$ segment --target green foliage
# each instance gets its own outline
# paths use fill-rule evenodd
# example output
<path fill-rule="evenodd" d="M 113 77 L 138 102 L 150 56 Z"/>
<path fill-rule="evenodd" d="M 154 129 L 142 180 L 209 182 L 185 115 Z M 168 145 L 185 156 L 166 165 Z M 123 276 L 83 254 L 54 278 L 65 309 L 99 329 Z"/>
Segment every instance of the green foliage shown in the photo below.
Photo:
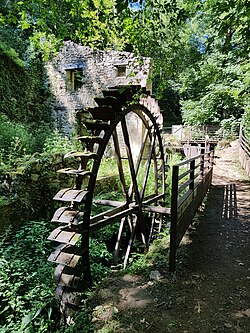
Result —
<path fill-rule="evenodd" d="M 0 54 L 4 54 L 5 55 L 10 59 L 17 65 L 21 67 L 24 67 L 24 63 L 19 57 L 16 51 L 12 48 L 8 47 L 9 46 L 5 43 L 0 41 Z"/>
<path fill-rule="evenodd" d="M 128 273 L 133 274 L 142 274 L 148 276 L 152 269 L 165 269 L 168 264 L 167 262 L 168 258 L 166 252 L 169 247 L 169 229 L 165 229 L 151 245 L 148 252 L 143 254 L 133 254 L 133 255 L 130 261 L 131 265 L 127 268 Z"/>
<path fill-rule="evenodd" d="M 76 149 L 79 148 L 77 144 L 77 141 L 72 139 L 68 136 L 62 134 L 56 130 L 52 131 L 54 132 L 49 133 L 45 139 L 43 147 L 43 152 L 53 154 L 57 153 L 64 154 L 68 153 L 70 151 L 78 150 Z"/>
<path fill-rule="evenodd" d="M 247 107 L 245 112 L 243 116 L 243 123 L 242 123 L 243 125 L 244 133 L 248 139 L 249 141 L 250 139 L 250 106 L 248 107 Z"/>
<path fill-rule="evenodd" d="M 0 332 L 4 333 L 17 332 L 48 332 L 54 324 L 52 320 L 52 312 L 54 307 L 53 290 L 54 288 L 52 276 L 53 267 L 47 262 L 47 257 L 51 251 L 51 243 L 46 239 L 48 235 L 50 227 L 45 221 L 32 221 L 27 223 L 15 234 L 9 233 L 5 239 L 1 239 L 0 250 L 0 309 L 1 317 L 0 322 L 1 328 Z"/>
<path fill-rule="evenodd" d="M 204 13 L 203 11 L 205 25 L 209 26 L 210 34 L 209 39 L 209 43 L 211 43 L 216 47 L 220 48 L 224 52 L 228 52 L 228 50 L 234 49 L 236 53 L 244 54 L 248 53 L 249 49 L 249 42 L 248 44 L 249 36 L 250 17 L 249 0 L 224 0 L 220 1 L 216 0 L 209 0 L 204 2 Z"/>
<path fill-rule="evenodd" d="M 25 333 L 44 333 L 56 331 L 57 317 L 57 305 L 54 298 L 54 293 L 55 285 L 53 280 L 54 266 L 46 260 L 53 250 L 52 243 L 46 239 L 54 227 L 50 222 L 40 221 L 31 221 L 26 223 L 17 233 L 7 232 L 2 237 L 0 244 L 0 311 L 1 315 L 0 319 L 1 333 L 12 333 L 16 332 Z M 108 262 L 112 256 L 108 250 L 106 244 L 102 241 L 91 237 L 90 244 L 90 256 L 92 273 L 95 283 L 99 282 L 109 273 Z M 80 313 L 83 317 L 78 321 L 76 326 L 70 327 L 65 332 L 78 332 L 80 322 L 86 329 L 82 328 L 81 332 L 88 332 L 90 325 L 90 316 L 85 306 Z"/>
<path fill-rule="evenodd" d="M 0 115 L 0 164 L 7 164 L 9 165 L 13 163 L 15 159 L 20 157 L 27 153 L 32 153 L 34 144 L 34 139 L 32 135 L 24 125 L 10 121 L 6 115 Z"/>
<path fill-rule="evenodd" d="M 67 333 L 79 333 L 79 332 L 83 333 L 87 333 L 94 332 L 94 325 L 92 322 L 92 318 L 90 309 L 88 309 L 87 305 L 85 306 L 84 304 L 84 307 L 76 313 L 76 315 L 74 319 L 74 324 L 71 325 L 66 327 L 62 330 L 60 330 L 60 332 Z"/>
<path fill-rule="evenodd" d="M 14 56 L 15 54 L 13 50 L 13 55 L 7 52 L 1 54 L 0 71 L 0 126 L 2 127 L 0 149 L 5 148 L 3 153 L 8 155 L 13 151 L 12 142 L 16 142 L 14 144 L 17 149 L 17 153 L 12 157 L 20 156 L 22 151 L 29 153 L 40 149 L 43 144 L 42 136 L 44 139 L 45 133 L 49 131 L 52 125 L 51 109 L 49 105 L 50 101 L 50 94 L 44 84 L 45 74 L 40 63 L 34 63 L 29 67 L 20 66 Z M 5 37 L 7 39 L 8 33 Z M 8 127 L 4 129 L 5 125 Z"/>
<path fill-rule="evenodd" d="M 22 29 L 30 40 L 34 52 L 41 50 L 45 59 L 49 56 L 50 52 L 56 48 L 58 41 L 71 39 L 76 42 L 91 46 L 100 48 L 112 46 L 118 42 L 116 30 L 117 27 L 115 18 L 114 0 L 91 0 L 85 1 L 75 0 L 57 1 L 41 0 L 33 1 L 29 0 L 27 1 L 15 1 L 4 3 L 0 6 L 0 23 L 18 26 Z"/>
<path fill-rule="evenodd" d="M 100 282 L 110 271 L 108 263 L 112 259 L 112 255 L 107 249 L 107 245 L 106 247 L 105 241 L 109 241 L 106 239 L 98 240 L 94 238 L 90 238 L 90 253 L 91 271 L 94 283 L 96 284 Z M 103 264 L 106 263 L 106 265 Z"/>
<path fill-rule="evenodd" d="M 237 119 L 233 116 L 230 117 L 230 118 L 222 120 L 220 124 L 220 129 L 217 134 L 225 139 L 231 140 L 236 138 L 238 136 L 240 124 L 240 119 Z"/>

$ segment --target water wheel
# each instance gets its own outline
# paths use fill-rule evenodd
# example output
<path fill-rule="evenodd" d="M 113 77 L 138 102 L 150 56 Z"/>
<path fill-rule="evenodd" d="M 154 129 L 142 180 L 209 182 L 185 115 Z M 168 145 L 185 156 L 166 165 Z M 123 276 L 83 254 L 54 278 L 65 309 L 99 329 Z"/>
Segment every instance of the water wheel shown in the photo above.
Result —
<path fill-rule="evenodd" d="M 155 232 L 161 230 L 162 214 L 167 214 L 168 210 L 164 208 L 165 192 L 164 156 L 160 132 L 162 119 L 157 102 L 138 86 L 116 87 L 103 92 L 104 98 L 96 98 L 97 107 L 77 111 L 77 118 L 79 137 L 77 138 L 82 144 L 83 150 L 75 152 L 70 152 L 66 157 L 75 159 L 80 162 L 78 168 L 69 168 L 58 171 L 74 177 L 74 186 L 59 191 L 54 198 L 64 204 L 54 214 L 52 221 L 60 225 L 50 234 L 49 239 L 59 244 L 54 252 L 50 255 L 49 260 L 57 264 L 55 272 L 55 279 L 57 283 L 56 293 L 62 303 L 68 306 L 77 304 L 77 293 L 84 291 L 91 282 L 91 276 L 89 254 L 89 245 L 90 233 L 112 223 L 119 223 L 116 243 L 114 251 L 114 262 L 117 262 L 121 248 L 124 268 L 128 264 L 129 256 L 136 242 L 146 249 Z M 105 160 L 109 157 L 110 169 L 112 173 L 111 178 L 115 179 L 115 196 L 109 184 L 101 195 L 97 192 L 98 183 L 104 183 L 105 178 L 99 173 Z M 143 98 L 134 97 L 141 93 L 145 94 Z M 125 245 L 123 237 L 126 232 Z M 101 210 L 95 210 L 101 206 Z"/>

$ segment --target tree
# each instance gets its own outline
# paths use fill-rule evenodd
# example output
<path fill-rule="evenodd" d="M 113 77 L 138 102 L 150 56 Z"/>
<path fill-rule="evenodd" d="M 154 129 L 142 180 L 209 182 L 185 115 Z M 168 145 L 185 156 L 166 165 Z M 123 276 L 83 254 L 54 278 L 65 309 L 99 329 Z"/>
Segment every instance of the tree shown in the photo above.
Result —
<path fill-rule="evenodd" d="M 200 42 L 200 56 L 198 62 L 190 64 L 180 75 L 180 90 L 183 118 L 186 123 L 193 124 L 206 124 L 211 123 L 220 124 L 224 124 L 227 119 L 231 119 L 240 120 L 249 103 L 249 90 L 246 75 L 249 75 L 249 69 L 246 69 L 245 61 L 247 60 L 249 49 L 247 42 L 249 35 L 249 8 L 248 1 L 229 1 L 208 0 L 202 3 L 199 11 L 194 14 L 193 21 L 196 26 L 195 36 Z"/>

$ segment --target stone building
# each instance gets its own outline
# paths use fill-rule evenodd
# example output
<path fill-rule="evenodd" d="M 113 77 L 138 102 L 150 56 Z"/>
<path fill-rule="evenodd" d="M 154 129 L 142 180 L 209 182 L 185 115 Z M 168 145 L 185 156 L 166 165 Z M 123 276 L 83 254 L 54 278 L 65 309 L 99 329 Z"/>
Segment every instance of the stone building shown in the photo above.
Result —
<path fill-rule="evenodd" d="M 88 47 L 78 45 L 70 41 L 65 42 L 59 53 L 46 65 L 47 72 L 50 84 L 51 90 L 54 96 L 53 106 L 56 128 L 62 133 L 69 134 L 74 127 L 74 116 L 77 109 L 97 106 L 94 97 L 102 97 L 102 91 L 111 87 L 122 85 L 136 84 L 151 90 L 150 78 L 151 62 L 150 58 L 136 56 L 135 54 L 127 52 L 93 50 Z"/>

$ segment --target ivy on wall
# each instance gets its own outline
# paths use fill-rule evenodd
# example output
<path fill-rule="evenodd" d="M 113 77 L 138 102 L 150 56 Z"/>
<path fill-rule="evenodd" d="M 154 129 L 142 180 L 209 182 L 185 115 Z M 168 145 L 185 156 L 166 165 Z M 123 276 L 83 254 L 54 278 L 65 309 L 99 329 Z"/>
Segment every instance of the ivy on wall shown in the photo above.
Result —
<path fill-rule="evenodd" d="M 18 54 L 13 48 L 9 47 L 4 42 L 0 42 L 0 127 L 4 127 L 6 130 L 1 132 L 0 153 L 2 149 L 1 141 L 5 145 L 11 135 L 14 141 L 20 141 L 20 138 L 26 136 L 28 132 L 32 139 L 27 142 L 29 146 L 25 148 L 27 152 L 38 151 L 42 149 L 43 143 L 48 133 L 52 128 L 51 94 L 47 85 L 46 87 L 46 75 L 41 61 L 38 59 L 27 65 L 24 61 L 20 59 Z M 15 138 L 9 131 L 13 130 L 14 127 L 16 133 L 23 133 L 22 137 Z M 12 141 L 6 144 L 12 147 Z M 5 125 L 9 122 L 9 126 Z"/>
<path fill-rule="evenodd" d="M 13 61 L 0 47 L 0 111 L 8 116 L 8 119 L 27 124 L 31 124 L 31 128 L 34 129 L 40 123 L 44 123 L 51 124 L 51 113 L 49 105 L 50 99 L 50 92 L 44 84 L 45 74 L 42 67 L 38 62 L 26 67 L 21 65 L 21 61 Z"/>

